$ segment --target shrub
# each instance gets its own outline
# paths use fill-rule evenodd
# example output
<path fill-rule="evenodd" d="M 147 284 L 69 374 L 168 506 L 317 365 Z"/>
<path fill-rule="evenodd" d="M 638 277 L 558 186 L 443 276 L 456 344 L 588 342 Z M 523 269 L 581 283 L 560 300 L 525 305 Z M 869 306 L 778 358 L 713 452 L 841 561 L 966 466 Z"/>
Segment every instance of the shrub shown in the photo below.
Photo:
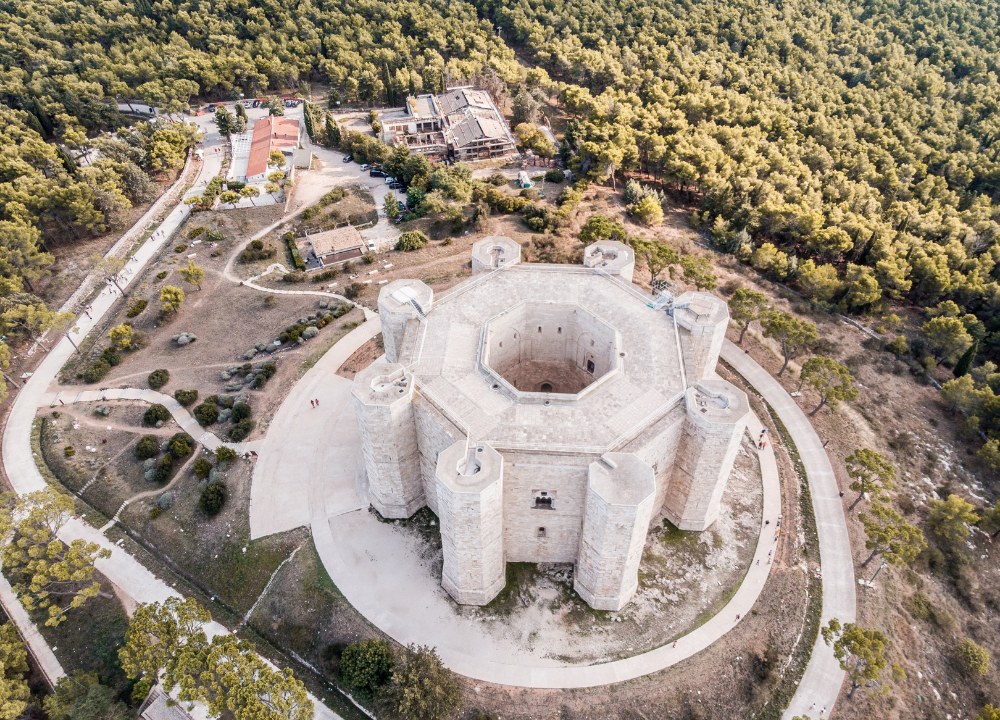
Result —
<path fill-rule="evenodd" d="M 497 187 L 503 186 L 509 184 L 509 179 L 500 173 L 493 173 L 485 180 L 490 184 Z"/>
<path fill-rule="evenodd" d="M 174 394 L 175 399 L 183 406 L 186 407 L 192 405 L 198 398 L 198 390 L 177 390 Z"/>
<path fill-rule="evenodd" d="M 264 242 L 260 240 L 253 240 L 246 249 L 243 250 L 240 256 L 241 262 L 253 262 L 274 257 L 275 251 L 273 247 L 265 246 Z"/>
<path fill-rule="evenodd" d="M 306 281 L 308 277 L 306 273 L 298 271 L 300 272 L 290 272 L 285 274 L 282 278 L 283 281 L 291 283 L 301 283 Z"/>
<path fill-rule="evenodd" d="M 337 268 L 333 268 L 321 272 L 312 276 L 310 281 L 317 283 L 336 278 L 339 274 L 339 270 Z"/>
<path fill-rule="evenodd" d="M 373 264 L 375 261 L 375 255 L 370 252 L 363 254 L 362 259 L 364 264 L 369 265 Z"/>
<path fill-rule="evenodd" d="M 156 466 L 153 476 L 153 480 L 156 482 L 163 482 L 167 480 L 173 468 L 173 456 L 167 452 L 159 461 Z"/>
<path fill-rule="evenodd" d="M 156 279 L 159 280 L 166 278 L 169 273 L 169 271 L 162 271 L 156 275 Z"/>
<path fill-rule="evenodd" d="M 235 423 L 251 417 L 251 407 L 246 403 L 241 403 L 234 404 L 231 417 L 233 422 Z"/>
<path fill-rule="evenodd" d="M 394 248 L 398 251 L 412 251 L 419 250 L 428 244 L 428 238 L 422 231 L 408 231 L 401 234 Z"/>
<path fill-rule="evenodd" d="M 148 301 L 144 299 L 140 299 L 133 304 L 130 308 L 127 313 L 127 317 L 133 318 L 141 314 L 148 304 Z"/>
<path fill-rule="evenodd" d="M 149 517 L 152 521 L 157 518 L 162 514 L 162 510 L 157 506 L 150 511 Z"/>
<path fill-rule="evenodd" d="M 224 485 L 220 482 L 215 482 L 206 486 L 199 497 L 199 508 L 209 516 L 214 516 L 218 514 L 224 506 L 226 499 L 226 490 Z"/>
<path fill-rule="evenodd" d="M 194 409 L 193 414 L 195 418 L 202 427 L 206 427 L 218 421 L 219 410 L 214 402 L 209 402 L 207 398 L 203 403 L 199 405 Z"/>
<path fill-rule="evenodd" d="M 98 382 L 104 378 L 111 369 L 111 364 L 103 356 L 88 367 L 84 373 L 84 378 L 85 382 L 90 383 Z"/>
<path fill-rule="evenodd" d="M 964 639 L 957 647 L 955 651 L 956 657 L 960 664 L 967 674 L 985 675 L 989 673 L 990 667 L 991 656 L 988 650 L 980 646 L 970 639 Z"/>
<path fill-rule="evenodd" d="M 157 369 L 150 373 L 147 379 L 150 388 L 157 390 L 166 385 L 169 380 L 169 372 L 165 369 Z"/>
<path fill-rule="evenodd" d="M 195 239 L 204 232 L 207 228 L 204 226 L 196 227 L 189 231 L 188 236 L 189 239 Z"/>
<path fill-rule="evenodd" d="M 235 442 L 240 442 L 249 436 L 255 426 L 254 421 L 248 418 L 246 418 L 235 423 L 230 429 L 228 434 L 231 440 Z"/>
<path fill-rule="evenodd" d="M 394 664 L 394 653 L 386 640 L 374 639 L 352 643 L 346 648 L 340 657 L 340 672 L 342 683 L 367 699 L 373 697 L 381 687 L 390 680 Z"/>
<path fill-rule="evenodd" d="M 107 348 L 102 353 L 101 360 L 107 362 L 109 366 L 114 367 L 120 364 L 121 360 L 121 355 L 111 348 Z"/>
<path fill-rule="evenodd" d="M 174 458 L 179 459 L 189 456 L 192 453 L 194 441 L 187 433 L 181 432 L 174 435 L 168 442 L 168 451 Z"/>
<path fill-rule="evenodd" d="M 65 457 L 68 458 L 73 457 L 76 453 L 75 448 L 70 445 L 65 447 L 63 452 Z"/>
<path fill-rule="evenodd" d="M 220 463 L 230 463 L 235 461 L 238 457 L 237 453 L 231 448 L 224 446 L 220 446 L 215 452 L 216 461 Z"/>
<path fill-rule="evenodd" d="M 173 495 L 169 492 L 164 492 L 157 500 L 157 505 L 160 509 L 165 511 L 171 508 L 173 503 Z"/>
<path fill-rule="evenodd" d="M 144 460 L 155 457 L 159 454 L 160 449 L 160 445 L 157 437 L 153 435 L 144 435 L 138 442 L 135 449 L 135 455 L 138 460 Z"/>
<path fill-rule="evenodd" d="M 336 306 L 332 313 L 332 317 L 339 318 L 346 314 L 350 312 L 351 308 L 347 305 L 341 305 Z"/>
<path fill-rule="evenodd" d="M 172 417 L 166 407 L 161 404 L 152 404 L 145 412 L 143 416 L 143 424 L 149 426 L 154 426 L 158 421 L 166 422 Z"/>
<path fill-rule="evenodd" d="M 175 253 L 182 253 L 188 249 L 188 245 L 181 243 L 183 244 L 180 244 L 174 248 Z"/>
<path fill-rule="evenodd" d="M 196 476 L 200 479 L 204 479 L 208 477 L 213 467 L 210 461 L 204 457 L 200 457 L 194 461 L 192 468 Z"/>
<path fill-rule="evenodd" d="M 364 284 L 355 282 L 347 286 L 344 290 L 344 295 L 347 299 L 352 300 L 356 299 L 363 292 L 365 287 Z"/>
<path fill-rule="evenodd" d="M 288 232 L 282 237 L 285 239 L 291 253 L 293 262 L 297 270 L 301 271 L 305 271 L 306 265 L 296 244 L 292 233 Z"/>
<path fill-rule="evenodd" d="M 558 168 L 553 168 L 546 171 L 544 178 L 545 181 L 555 183 L 562 183 L 565 179 L 565 174 L 563 170 Z"/>

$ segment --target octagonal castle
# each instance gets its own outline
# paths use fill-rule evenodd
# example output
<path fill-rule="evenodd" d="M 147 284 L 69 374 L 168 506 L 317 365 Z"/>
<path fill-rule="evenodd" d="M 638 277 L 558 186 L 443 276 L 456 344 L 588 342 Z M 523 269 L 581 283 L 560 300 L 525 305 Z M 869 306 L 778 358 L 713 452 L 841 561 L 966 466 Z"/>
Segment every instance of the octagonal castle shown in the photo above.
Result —
<path fill-rule="evenodd" d="M 520 264 L 520 247 L 511 238 L 489 237 L 475 244 L 472 254 L 473 277 L 438 297 L 419 280 L 398 280 L 383 287 L 378 300 L 386 356 L 355 376 L 352 396 L 360 430 L 369 501 L 384 518 L 407 518 L 426 504 L 439 516 L 443 549 L 442 585 L 459 604 L 486 605 L 505 586 L 505 562 L 575 563 L 574 588 L 594 609 L 619 610 L 632 598 L 647 530 L 661 512 L 680 529 L 701 531 L 713 524 L 749 415 L 747 395 L 714 374 L 729 318 L 727 304 L 706 292 L 654 298 L 631 284 L 635 254 L 617 241 L 589 245 L 582 266 Z"/>

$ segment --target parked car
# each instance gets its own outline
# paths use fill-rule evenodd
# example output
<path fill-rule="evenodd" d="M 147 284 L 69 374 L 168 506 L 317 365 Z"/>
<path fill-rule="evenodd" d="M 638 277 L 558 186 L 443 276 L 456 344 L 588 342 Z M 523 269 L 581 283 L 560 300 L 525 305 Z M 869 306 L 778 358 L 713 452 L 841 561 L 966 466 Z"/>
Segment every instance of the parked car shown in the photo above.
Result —
<path fill-rule="evenodd" d="M 396 178 L 386 176 L 384 181 L 386 185 L 396 182 Z"/>
<path fill-rule="evenodd" d="M 209 104 L 206 109 L 209 112 L 214 112 L 216 109 L 216 105 L 212 104 Z"/>
<path fill-rule="evenodd" d="M 361 164 L 360 169 L 362 171 L 367 170 L 369 169 L 369 165 L 367 164 Z"/>
<path fill-rule="evenodd" d="M 350 155 L 343 157 L 343 162 L 346 163 L 350 163 L 353 161 L 353 157 Z"/>
<path fill-rule="evenodd" d="M 260 101 L 258 100 L 254 100 L 252 104 L 253 109 L 254 108 L 258 108 L 260 105 Z"/>
<path fill-rule="evenodd" d="M 392 189 L 401 189 L 402 187 L 401 183 L 397 182 L 393 182 L 388 186 Z"/>
<path fill-rule="evenodd" d="M 371 168 L 369 172 L 371 177 L 386 177 L 386 173 L 382 169 L 378 168 Z"/>

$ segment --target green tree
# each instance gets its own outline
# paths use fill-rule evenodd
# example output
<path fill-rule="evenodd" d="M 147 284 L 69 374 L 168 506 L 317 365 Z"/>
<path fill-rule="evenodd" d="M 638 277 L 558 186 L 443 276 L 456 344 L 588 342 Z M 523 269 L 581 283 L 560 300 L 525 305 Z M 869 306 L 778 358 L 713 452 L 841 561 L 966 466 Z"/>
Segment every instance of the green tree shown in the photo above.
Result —
<path fill-rule="evenodd" d="M 779 281 L 785 280 L 789 273 L 789 259 L 787 253 L 778 250 L 772 243 L 764 243 L 752 253 L 750 260 L 752 267 L 765 274 L 772 279 Z"/>
<path fill-rule="evenodd" d="M 897 476 L 894 466 L 883 456 L 874 450 L 859 448 L 846 458 L 845 462 L 848 475 L 852 480 L 850 488 L 859 494 L 848 510 L 851 510 L 868 494 L 872 502 L 884 502 L 888 500 L 887 490 L 892 489 Z"/>
<path fill-rule="evenodd" d="M 233 116 L 224 105 L 219 105 L 215 112 L 215 122 L 221 135 L 228 137 L 235 132 L 235 122 Z"/>
<path fill-rule="evenodd" d="M 179 273 L 184 281 L 189 284 L 196 285 L 200 291 L 205 275 L 204 270 L 196 264 L 193 260 L 189 259 L 187 266 L 179 269 Z"/>
<path fill-rule="evenodd" d="M 588 218 L 581 228 L 578 237 L 585 246 L 601 240 L 613 240 L 625 243 L 626 233 L 622 224 L 606 216 L 595 214 Z"/>
<path fill-rule="evenodd" d="M 839 278 L 835 266 L 831 264 L 824 264 L 817 266 L 813 260 L 807 259 L 799 264 L 796 279 L 799 286 L 807 296 L 818 301 L 827 303 L 831 302 L 841 291 L 843 284 Z"/>
<path fill-rule="evenodd" d="M 862 564 L 865 568 L 875 557 L 881 555 L 886 562 L 893 565 L 907 564 L 913 561 L 926 545 L 921 530 L 907 523 L 894 509 L 879 502 L 872 502 L 868 514 L 859 513 L 858 517 L 867 533 L 866 548 L 872 552 Z"/>
<path fill-rule="evenodd" d="M 271 150 L 268 157 L 268 166 L 283 167 L 286 163 L 284 154 L 279 150 Z"/>
<path fill-rule="evenodd" d="M 395 218 L 399 213 L 400 206 L 398 201 L 392 193 L 387 193 L 383 202 L 383 209 L 387 218 Z"/>
<path fill-rule="evenodd" d="M 852 700 L 858 688 L 865 688 L 873 691 L 877 688 L 884 688 L 884 672 L 887 668 L 886 652 L 888 648 L 888 641 L 882 633 L 876 630 L 867 630 L 853 623 L 842 625 L 835 617 L 821 631 L 826 644 L 833 647 L 835 657 L 851 682 L 851 689 L 848 697 Z M 894 665 L 892 671 L 894 678 L 901 679 L 905 677 L 901 669 Z"/>
<path fill-rule="evenodd" d="M 753 322 L 760 322 L 773 308 L 764 294 L 759 292 L 744 288 L 738 288 L 728 301 L 730 316 L 740 327 L 740 333 L 738 344 L 742 345 L 745 333 Z"/>
<path fill-rule="evenodd" d="M 922 326 L 920 332 L 926 341 L 933 354 L 934 359 L 938 363 L 966 350 L 973 343 L 973 339 L 968 333 L 964 324 L 958 319 L 953 317 L 940 316 L 933 318 Z"/>
<path fill-rule="evenodd" d="M 24 676 L 29 672 L 25 647 L 12 623 L 0 624 L 0 720 L 16 720 L 27 708 L 31 693 Z M 51 720 L 62 720 L 50 715 Z"/>
<path fill-rule="evenodd" d="M 20 387 L 18 383 L 7 375 L 6 371 L 9 367 L 12 356 L 6 343 L 0 341 L 0 404 L 8 397 L 7 382 L 11 383 L 16 387 Z"/>
<path fill-rule="evenodd" d="M 396 251 L 414 251 L 423 248 L 428 243 L 428 239 L 425 234 L 420 231 L 408 231 L 401 234 L 395 247 Z"/>
<path fill-rule="evenodd" d="M 33 283 L 49 273 L 48 269 L 55 261 L 54 256 L 40 249 L 41 231 L 16 216 L 13 220 L 0 220 L 0 277 L 9 282 L 23 280 L 30 289 Z"/>
<path fill-rule="evenodd" d="M 967 537 L 971 532 L 970 528 L 978 522 L 980 518 L 975 514 L 973 506 L 958 495 L 950 494 L 946 500 L 931 500 L 930 505 L 930 512 L 928 516 L 928 521 L 935 534 L 950 542 L 957 543 Z"/>
<path fill-rule="evenodd" d="M 714 289 L 718 283 L 712 267 L 711 259 L 706 255 L 684 255 L 679 258 L 679 264 L 683 272 L 683 277 L 686 282 L 694 284 L 699 291 Z"/>
<path fill-rule="evenodd" d="M 955 654 L 960 664 L 968 675 L 977 675 L 984 676 L 988 674 L 990 670 L 991 655 L 988 650 L 980 646 L 970 639 L 965 639 L 956 647 Z"/>
<path fill-rule="evenodd" d="M 162 287 L 160 295 L 161 309 L 164 314 L 172 314 L 179 310 L 184 299 L 184 293 L 182 289 L 170 285 Z"/>
<path fill-rule="evenodd" d="M 221 193 L 219 197 L 220 202 L 224 204 L 232 204 L 234 207 L 239 202 L 241 195 L 237 192 L 232 190 L 228 190 Z"/>
<path fill-rule="evenodd" d="M 851 250 L 854 244 L 849 234 L 840 227 L 829 227 L 819 230 L 807 243 L 807 249 L 819 254 L 833 257 L 837 257 Z"/>
<path fill-rule="evenodd" d="M 761 318 L 761 324 L 764 332 L 764 336 L 775 340 L 781 345 L 784 361 L 778 374 L 779 378 L 787 368 L 788 362 L 800 352 L 816 342 L 818 338 L 816 326 L 812 323 L 804 320 L 800 320 L 791 314 L 772 309 Z"/>
<path fill-rule="evenodd" d="M 987 506 L 981 513 L 980 527 L 986 532 L 991 534 L 991 538 L 995 540 L 1000 534 L 1000 500 L 992 507 Z"/>
<path fill-rule="evenodd" d="M 134 333 L 131 326 L 123 323 L 112 328 L 109 334 L 109 337 L 113 348 L 117 350 L 125 350 L 132 347 Z"/>
<path fill-rule="evenodd" d="M 13 305 L 0 315 L 0 327 L 5 333 L 26 332 L 31 339 L 47 351 L 50 347 L 41 340 L 41 335 L 50 330 L 58 332 L 69 328 L 72 324 L 75 317 L 72 313 L 65 313 L 49 310 L 43 302 L 39 302 Z"/>
<path fill-rule="evenodd" d="M 861 309 L 875 306 L 881 299 L 882 291 L 874 274 L 870 268 L 848 263 L 845 279 L 847 286 L 847 291 L 841 303 L 849 309 L 856 311 Z"/>
<path fill-rule="evenodd" d="M 971 367 L 979 348 L 979 341 L 975 340 L 960 358 L 956 364 L 952 374 L 957 378 L 962 377 L 968 373 Z"/>
<path fill-rule="evenodd" d="M 806 360 L 803 364 L 801 370 L 801 381 L 820 394 L 821 401 L 809 415 L 815 415 L 823 406 L 828 404 L 832 407 L 836 407 L 839 401 L 853 401 L 857 399 L 858 390 L 853 384 L 853 379 L 847 367 L 832 359 L 822 356 L 816 356 Z"/>
<path fill-rule="evenodd" d="M 632 216 L 636 218 L 641 224 L 651 227 L 661 224 L 664 218 L 664 214 L 660 203 L 652 195 L 647 195 L 632 208 Z"/>
<path fill-rule="evenodd" d="M 395 660 L 392 648 L 387 641 L 376 639 L 352 643 L 344 650 L 340 662 L 341 679 L 347 687 L 370 699 L 391 679 Z"/>
<path fill-rule="evenodd" d="M 388 705 L 395 714 L 408 720 L 443 720 L 456 712 L 461 703 L 461 691 L 451 672 L 444 667 L 434 649 L 428 647 L 409 645 L 393 672 L 391 685 L 387 692 Z"/>
<path fill-rule="evenodd" d="M 986 704 L 980 711 L 974 719 L 975 720 L 1000 720 L 1000 707 L 995 707 L 991 704 Z"/>
<path fill-rule="evenodd" d="M 253 200 L 253 198 L 260 196 L 260 191 L 256 187 L 248 185 L 240 189 L 239 192 L 241 196 L 250 200 L 252 206 L 257 207 Z"/>
<path fill-rule="evenodd" d="M 677 252 L 666 244 L 653 240 L 647 241 L 637 237 L 631 239 L 630 243 L 637 256 L 644 262 L 651 275 L 651 283 L 656 281 L 665 267 L 680 263 L 680 258 Z"/>
<path fill-rule="evenodd" d="M 339 126 L 332 116 L 330 112 L 325 113 L 324 129 L 326 144 L 330 147 L 339 147 L 341 140 L 341 134 Z"/>
<path fill-rule="evenodd" d="M 90 270 L 91 274 L 105 281 L 109 281 L 113 282 L 120 292 L 124 295 L 124 290 L 118 283 L 118 278 L 127 263 L 126 259 L 115 256 L 108 256 L 92 255 L 89 259 L 91 266 Z"/>
<path fill-rule="evenodd" d="M 73 499 L 50 488 L 17 497 L 10 492 L 0 496 L 0 535 L 6 542 L 0 555 L 4 567 L 13 581 L 13 590 L 28 612 L 43 611 L 47 616 L 44 625 L 54 627 L 65 621 L 67 612 L 82 605 L 90 598 L 100 594 L 100 584 L 92 580 L 95 559 L 110 557 L 111 552 L 95 544 L 76 539 L 68 545 L 57 539 L 57 532 L 75 513 Z"/>
<path fill-rule="evenodd" d="M 540 104 L 533 96 L 530 92 L 522 89 L 514 98 L 512 104 L 512 128 L 524 123 L 536 124 L 539 119 Z"/>
<path fill-rule="evenodd" d="M 129 716 L 128 708 L 116 698 L 116 693 L 111 688 L 101 684 L 97 672 L 86 673 L 81 670 L 76 670 L 72 677 L 64 676 L 58 680 L 53 693 L 45 697 L 43 703 L 46 713 L 51 720 L 128 720 Z"/>

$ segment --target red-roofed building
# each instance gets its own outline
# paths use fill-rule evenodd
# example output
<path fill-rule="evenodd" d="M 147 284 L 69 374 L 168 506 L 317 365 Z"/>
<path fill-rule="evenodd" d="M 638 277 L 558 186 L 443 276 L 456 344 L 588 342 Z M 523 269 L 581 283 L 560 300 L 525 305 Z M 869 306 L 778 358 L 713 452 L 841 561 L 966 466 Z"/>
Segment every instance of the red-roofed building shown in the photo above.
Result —
<path fill-rule="evenodd" d="M 246 172 L 246 181 L 251 183 L 265 180 L 268 173 L 268 160 L 272 150 L 279 150 L 290 157 L 299 146 L 299 120 L 271 115 L 258 120 L 254 124 L 252 138 Z"/>

